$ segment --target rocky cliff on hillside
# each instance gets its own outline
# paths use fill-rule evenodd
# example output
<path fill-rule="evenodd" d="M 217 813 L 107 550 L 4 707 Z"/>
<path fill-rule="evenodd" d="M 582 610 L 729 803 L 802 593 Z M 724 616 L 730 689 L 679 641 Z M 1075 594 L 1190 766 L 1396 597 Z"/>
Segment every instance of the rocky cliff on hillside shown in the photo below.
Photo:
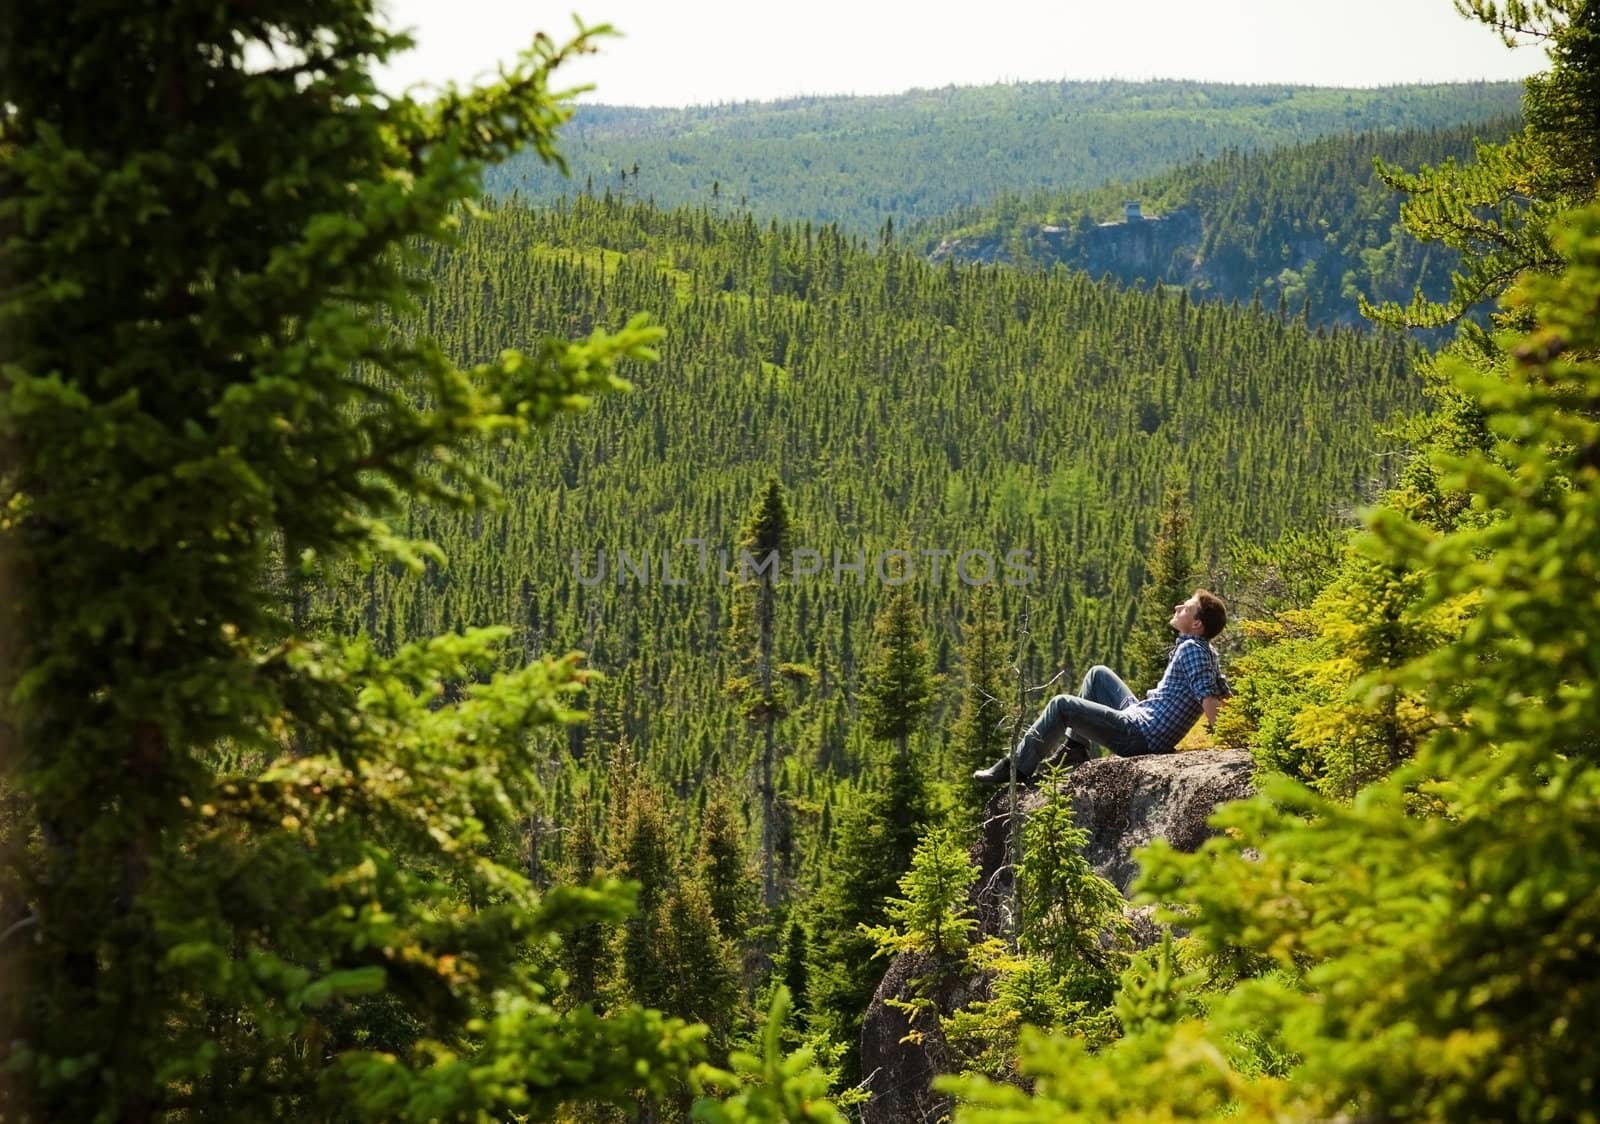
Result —
<path fill-rule="evenodd" d="M 1186 207 L 1165 215 L 1112 223 L 1081 223 L 1073 227 L 1030 224 L 1015 232 L 945 238 L 928 255 L 930 262 L 1015 262 L 1020 256 L 1033 266 L 1061 265 L 1083 271 L 1096 278 L 1108 277 L 1124 285 L 1173 285 L 1185 287 L 1193 297 L 1249 300 L 1256 293 L 1270 295 L 1281 290 L 1286 281 L 1312 271 L 1332 272 L 1337 278 L 1356 264 L 1339 258 L 1336 249 L 1321 237 L 1303 237 L 1272 244 L 1271 253 L 1259 261 L 1240 247 L 1214 247 L 1208 253 L 1206 223 L 1200 211 Z M 1312 312 L 1316 323 L 1363 324 L 1356 301 L 1341 297 L 1336 304 L 1320 303 Z"/>
<path fill-rule="evenodd" d="M 1199 256 L 1204 230 L 1199 210 L 1183 208 L 1169 214 L 1110 223 L 1086 223 L 1073 227 L 1031 225 L 1024 228 L 1020 239 L 1022 250 L 1036 264 L 1060 263 L 1098 276 L 1106 274 L 1128 282 L 1139 279 L 1195 286 L 1206 280 L 1203 262 Z M 928 254 L 934 263 L 949 259 L 990 263 L 1013 260 L 1018 254 L 1017 240 L 993 234 L 945 239 Z"/>
<path fill-rule="evenodd" d="M 1206 821 L 1217 805 L 1252 794 L 1253 761 L 1245 750 L 1225 750 L 1130 758 L 1099 758 L 1072 769 L 1062 781 L 1071 793 L 1075 824 L 1090 834 L 1084 854 L 1096 871 L 1126 895 L 1139 870 L 1132 852 L 1159 837 L 1180 851 L 1193 851 L 1213 832 Z M 929 973 L 925 960 L 907 953 L 892 960 L 864 1019 L 861 1048 L 862 1066 L 871 1100 L 863 1106 L 863 1120 L 870 1124 L 941 1119 L 949 1110 L 948 1100 L 932 1094 L 931 1083 L 935 1074 L 950 1071 L 950 1056 L 935 1020 L 924 1015 L 913 1029 L 904 1010 L 890 1005 L 888 1000 L 908 998 L 912 981 Z M 984 935 L 1000 935 L 1012 888 L 1011 870 L 1006 862 L 1008 796 L 1003 788 L 991 802 L 984 831 L 971 852 L 982 873 L 975 884 L 973 905 Z M 977 977 L 949 980 L 933 999 L 946 1014 L 985 996 L 986 979 Z M 1024 819 L 1044 802 L 1044 794 L 1029 788 L 1019 795 L 1018 816 Z M 1148 918 L 1135 914 L 1135 934 L 1140 944 L 1151 944 L 1158 934 Z M 914 1029 L 919 1040 L 905 1041 Z"/>

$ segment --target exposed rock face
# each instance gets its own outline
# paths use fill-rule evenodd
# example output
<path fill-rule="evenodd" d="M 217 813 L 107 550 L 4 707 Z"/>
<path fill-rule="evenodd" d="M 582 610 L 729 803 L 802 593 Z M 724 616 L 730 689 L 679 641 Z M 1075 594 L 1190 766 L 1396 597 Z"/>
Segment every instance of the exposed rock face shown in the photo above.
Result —
<path fill-rule="evenodd" d="M 934 963 L 924 954 L 908 953 L 894 957 L 874 996 L 863 1025 L 862 1052 L 865 1086 L 873 1096 L 863 1107 L 862 1118 L 870 1124 L 897 1124 L 904 1121 L 928 1121 L 945 1119 L 953 1105 L 950 1098 L 934 1093 L 931 1086 L 934 1075 L 954 1071 L 955 1065 L 932 1011 L 919 1012 L 913 1021 L 906 1010 L 888 1005 L 887 1000 L 905 998 L 911 993 L 913 980 L 930 975 Z M 983 997 L 984 980 L 974 977 L 957 977 L 935 983 L 932 996 L 943 1013 L 955 1010 Z M 904 1041 L 914 1030 L 920 1037 L 920 1041 Z"/>
<path fill-rule="evenodd" d="M 1070 791 L 1076 825 L 1090 834 L 1084 853 L 1095 870 L 1126 894 L 1138 871 L 1132 852 L 1159 837 L 1177 849 L 1192 852 L 1212 833 L 1205 821 L 1219 804 L 1253 794 L 1253 761 L 1246 750 L 1223 750 L 1128 758 L 1100 758 L 1070 769 L 1061 781 Z M 949 1110 L 948 1102 L 930 1092 L 932 1076 L 952 1069 L 946 1045 L 932 1016 L 924 1016 L 911 1028 L 904 1011 L 888 1005 L 887 1000 L 907 997 L 909 981 L 928 972 L 924 959 L 904 954 L 892 961 L 864 1019 L 861 1052 L 867 1088 L 874 1096 L 863 1108 L 863 1120 L 870 1124 L 941 1119 Z M 974 889 L 974 902 L 983 934 L 996 935 L 1002 931 L 1003 911 L 1012 894 L 1012 873 L 1006 863 L 1008 794 L 1003 787 L 990 802 L 983 833 L 972 854 L 982 871 Z M 952 980 L 940 987 L 935 997 L 946 1014 L 984 995 L 986 980 L 973 978 Z M 1020 790 L 1017 809 L 1022 820 L 1042 805 L 1045 796 L 1035 788 Z M 1158 934 L 1149 919 L 1134 912 L 1135 934 L 1140 945 L 1152 943 Z M 918 1044 L 900 1041 L 914 1029 L 923 1037 Z"/>
<path fill-rule="evenodd" d="M 1152 216 L 1132 221 L 1083 225 L 1079 227 L 1029 226 L 1022 236 L 1037 260 L 1085 270 L 1096 277 L 1107 273 L 1125 283 L 1137 281 L 1175 283 L 1197 288 L 1232 288 L 1218 283 L 1226 279 L 1211 276 L 1199 252 L 1205 235 L 1201 213 L 1191 208 L 1182 208 L 1167 215 Z M 927 255 L 934 264 L 951 257 L 958 261 L 991 263 L 1010 260 L 1010 250 L 998 235 L 945 239 Z"/>

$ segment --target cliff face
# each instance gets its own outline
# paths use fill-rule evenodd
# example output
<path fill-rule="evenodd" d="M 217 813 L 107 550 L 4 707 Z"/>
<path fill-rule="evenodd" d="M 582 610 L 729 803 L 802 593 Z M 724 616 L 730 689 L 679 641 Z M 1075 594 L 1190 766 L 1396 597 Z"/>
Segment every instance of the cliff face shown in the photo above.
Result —
<path fill-rule="evenodd" d="M 1133 758 L 1100 758 L 1076 767 L 1065 775 L 1077 826 L 1090 833 L 1084 854 L 1096 871 L 1125 894 L 1139 872 L 1132 852 L 1157 838 L 1165 838 L 1176 850 L 1193 851 L 1213 832 L 1205 821 L 1219 804 L 1253 794 L 1253 762 L 1247 751 L 1227 749 Z M 931 1092 L 932 1076 L 950 1070 L 949 1053 L 935 1019 L 926 1014 L 912 1027 L 905 1012 L 887 1001 L 909 997 L 910 982 L 929 971 L 922 959 L 908 953 L 892 960 L 865 1016 L 861 1046 L 862 1064 L 872 1098 L 863 1108 L 863 1120 L 870 1124 L 942 1118 L 949 1111 L 949 1103 Z M 983 935 L 1001 935 L 1012 890 L 1012 872 L 1006 861 L 1008 795 L 1003 788 L 990 803 L 984 831 L 971 852 L 982 873 L 975 884 L 973 903 Z M 945 1014 L 985 996 L 987 980 L 977 977 L 951 980 L 934 999 Z M 1130 907 L 1139 944 L 1152 944 L 1159 936 L 1153 923 Z M 1018 814 L 1023 820 L 1045 801 L 1042 793 L 1030 788 L 1019 794 Z"/>
<path fill-rule="evenodd" d="M 1204 227 L 1199 211 L 1186 208 L 1164 216 L 1092 226 L 1076 232 L 1054 227 L 1041 228 L 1039 234 L 1044 245 L 1055 251 L 1055 258 L 1075 264 L 1096 276 L 1105 273 L 1124 279 L 1143 278 L 1193 286 L 1202 279 L 1204 264 L 1199 256 Z"/>
<path fill-rule="evenodd" d="M 1076 227 L 1028 226 L 1021 241 L 1030 260 L 1044 264 L 1060 263 L 1099 276 L 1107 274 L 1128 283 L 1140 279 L 1201 287 L 1209 280 L 1204 262 L 1198 257 L 1205 229 L 1199 211 L 1185 207 L 1167 215 L 1129 221 Z M 948 258 L 991 263 L 1012 260 L 1015 244 L 1007 246 L 999 236 L 945 239 L 928 256 L 936 263 Z"/>
<path fill-rule="evenodd" d="M 1021 255 L 1036 266 L 1064 265 L 1098 278 L 1107 276 L 1124 285 L 1180 285 L 1196 297 L 1249 300 L 1257 291 L 1270 295 L 1281 287 L 1286 277 L 1317 272 L 1339 277 L 1358 263 L 1340 259 L 1337 251 L 1319 236 L 1274 243 L 1266 260 L 1256 260 L 1254 253 L 1239 246 L 1213 246 L 1209 252 L 1206 222 L 1199 210 L 1185 207 L 1166 215 L 1122 222 L 1067 227 L 1030 225 L 1017 237 L 993 235 L 945 239 L 928 254 L 935 263 L 951 258 L 961 262 L 1011 262 Z M 1362 322 L 1355 301 L 1342 299 L 1336 304 L 1324 303 L 1313 310 L 1318 322 L 1353 324 Z"/>

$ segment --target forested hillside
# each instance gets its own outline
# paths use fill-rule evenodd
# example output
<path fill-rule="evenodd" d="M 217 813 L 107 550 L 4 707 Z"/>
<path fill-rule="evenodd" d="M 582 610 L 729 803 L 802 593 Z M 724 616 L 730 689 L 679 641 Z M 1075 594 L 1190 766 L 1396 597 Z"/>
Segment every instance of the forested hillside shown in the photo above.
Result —
<path fill-rule="evenodd" d="M 486 183 L 493 191 L 543 203 L 588 189 L 666 206 L 717 203 L 768 218 L 839 224 L 845 231 L 873 235 L 890 219 L 898 228 L 1009 194 L 1075 191 L 1149 175 L 1228 150 L 1253 151 L 1349 132 L 1443 128 L 1515 114 L 1521 89 L 1510 83 L 1339 89 L 1166 81 L 1139 83 L 1108 81 L 1016 84 L 919 90 L 895 96 L 806 98 L 774 103 L 667 109 L 583 106 L 563 132 L 562 148 L 572 169 L 570 179 L 529 157 L 490 170 Z"/>
<path fill-rule="evenodd" d="M 504 450 L 488 468 L 507 498 L 501 510 L 461 514 L 416 505 L 401 530 L 440 543 L 449 561 L 415 578 L 393 565 L 350 574 L 314 615 L 345 635 L 370 634 L 386 652 L 414 637 L 504 621 L 513 627 L 508 662 L 580 648 L 606 679 L 587 694 L 588 723 L 542 742 L 544 795 L 526 811 L 526 861 L 541 880 L 605 868 L 657 886 L 657 912 L 700 862 L 706 830 L 731 838 L 719 800 L 731 801 L 732 838 L 752 857 L 764 832 L 761 726 L 737 681 L 751 657 L 739 621 L 749 573 L 738 558 L 771 482 L 780 482 L 787 526 L 772 616 L 772 665 L 796 668 L 773 711 L 772 869 L 777 895 L 762 934 L 739 933 L 747 968 L 773 958 L 813 979 L 801 1007 L 819 1041 L 847 1049 L 840 1064 L 851 1075 L 856 1027 L 875 979 L 857 923 L 882 924 L 884 904 L 922 828 L 968 804 L 963 780 L 997 732 L 985 721 L 959 733 L 976 632 L 992 627 L 988 659 L 998 669 L 1018 654 L 1030 684 L 1122 658 L 1166 507 L 1181 504 L 1199 564 L 1216 568 L 1234 541 L 1270 541 L 1287 529 L 1340 524 L 1384 483 L 1382 420 L 1419 403 L 1413 348 L 1395 335 L 1317 330 L 1258 308 L 1191 302 L 1182 294 L 1124 291 L 1081 275 L 928 263 L 909 250 L 813 227 L 716 216 L 707 207 L 666 212 L 611 196 L 541 209 L 505 202 L 466 223 L 458 246 L 436 252 L 429 274 L 436 286 L 420 324 L 466 364 L 556 333 L 581 334 L 642 309 L 667 329 L 658 362 L 625 370 L 637 389 L 556 424 L 531 448 Z M 873 668 L 887 658 L 884 628 L 926 651 L 929 704 L 873 710 Z M 703 1018 L 701 1009 L 635 980 L 604 993 Z M 631 860 L 643 832 L 677 860 Z M 624 972 L 665 953 L 656 945 L 623 954 Z M 890 729 L 904 741 L 904 764 L 891 766 Z"/>
<path fill-rule="evenodd" d="M 541 210 L 506 204 L 467 224 L 459 248 L 437 254 L 424 326 L 467 363 L 554 332 L 581 333 L 626 311 L 647 310 L 668 329 L 659 364 L 630 370 L 638 389 L 555 426 L 531 451 L 507 453 L 490 469 L 508 495 L 503 510 L 461 517 L 416 507 L 406 530 L 440 541 L 451 561 L 415 581 L 388 567 L 360 576 L 344 604 L 346 631 L 371 631 L 387 650 L 406 638 L 501 620 L 516 625 L 516 656 L 581 647 L 609 678 L 591 701 L 595 717 L 569 746 L 583 767 L 609 759 L 620 736 L 686 799 L 717 779 L 745 794 L 751 744 L 723 688 L 730 671 L 729 628 L 740 528 L 771 476 L 788 492 L 793 548 L 817 551 L 821 573 L 784 576 L 777 607 L 777 656 L 817 671 L 779 740 L 794 753 L 784 784 L 817 816 L 834 781 L 866 765 L 870 747 L 855 719 L 872 622 L 894 590 L 876 570 L 883 552 L 903 549 L 946 685 L 925 728 L 935 748 L 948 742 L 960 626 L 974 589 L 955 568 L 963 551 L 969 578 L 992 574 L 1003 619 L 1031 616 L 1027 671 L 1038 682 L 1064 667 L 1117 658 L 1128 633 L 1167 486 L 1182 475 L 1198 558 L 1216 563 L 1232 539 L 1269 540 L 1285 529 L 1345 519 L 1354 498 L 1373 495 L 1384 467 L 1376 424 L 1418 401 L 1410 348 L 1392 336 L 1316 332 L 1258 309 L 1196 304 L 1179 295 L 1120 291 L 1080 276 L 930 264 L 897 247 L 867 247 L 832 228 L 768 225 L 697 210 L 666 212 L 612 198 Z M 573 789 L 605 781 L 560 779 L 547 815 L 568 823 Z M 951 775 L 939 755 L 916 749 L 930 775 Z M 799 829 L 796 846 L 814 844 L 816 820 Z M 1022 550 L 1031 581 L 1004 560 Z M 862 557 L 866 573 L 834 569 Z"/>
<path fill-rule="evenodd" d="M 1423 244 L 1407 236 L 1400 224 L 1401 195 L 1379 177 L 1374 160 L 1400 169 L 1475 161 L 1475 142 L 1500 143 L 1520 125 L 1509 117 L 1450 128 L 1354 133 L 1256 152 L 1234 150 L 1152 176 L 1071 193 L 1051 192 L 997 199 L 981 207 L 961 209 L 908 233 L 909 241 L 939 259 L 1006 261 L 1044 267 L 1059 264 L 1130 283 L 1183 285 L 1197 298 L 1248 299 L 1259 293 L 1264 303 L 1306 313 L 1313 322 L 1359 323 L 1358 294 L 1374 301 L 1409 301 L 1418 286 L 1432 300 L 1444 298 L 1461 256 L 1447 247 Z M 1131 199 L 1141 203 L 1142 219 L 1125 222 L 1124 204 Z"/>

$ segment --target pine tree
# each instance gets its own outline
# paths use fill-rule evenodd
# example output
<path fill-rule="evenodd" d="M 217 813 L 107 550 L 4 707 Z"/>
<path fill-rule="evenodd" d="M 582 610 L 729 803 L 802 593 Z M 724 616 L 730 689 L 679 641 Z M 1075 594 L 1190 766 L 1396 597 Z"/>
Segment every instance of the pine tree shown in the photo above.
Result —
<path fill-rule="evenodd" d="M 633 792 L 613 852 L 615 873 L 637 887 L 637 904 L 617 935 L 616 950 L 624 999 L 652 1008 L 667 1008 L 672 1000 L 675 968 L 663 951 L 662 935 L 670 901 L 678 881 L 672 829 L 661 796 L 648 785 Z"/>
<path fill-rule="evenodd" d="M 1194 566 L 1189 538 L 1189 490 L 1186 475 L 1180 472 L 1168 484 L 1163 501 L 1160 526 L 1142 584 L 1134 631 L 1127 648 L 1127 662 L 1131 681 L 1137 690 L 1146 690 L 1155 686 L 1165 668 L 1174 638 L 1168 623 L 1175 606 L 1193 594 Z"/>
<path fill-rule="evenodd" d="M 612 957 L 607 927 L 598 922 L 591 922 L 573 927 L 563 938 L 561 963 L 569 981 L 567 991 L 573 1002 L 592 1005 L 599 1009 L 603 1006 L 603 981 L 608 979 Z M 602 857 L 587 804 L 579 806 L 568 848 L 569 860 L 563 872 L 565 882 L 571 885 L 588 885 L 601 875 Z"/>
<path fill-rule="evenodd" d="M 919 769 L 891 769 L 887 784 L 870 789 L 841 815 L 834 833 L 837 841 L 815 901 L 810 974 L 814 1021 L 846 1048 L 841 1062 L 844 1081 L 859 1081 L 859 1040 L 862 1020 L 878 979 L 862 967 L 870 960 L 875 944 L 863 929 L 887 924 L 886 904 L 909 866 L 920 836 L 930 817 L 926 792 Z"/>
<path fill-rule="evenodd" d="M 992 586 L 980 586 L 973 597 L 962 652 L 964 676 L 961 709 L 954 731 L 957 747 L 957 765 L 964 793 L 964 807 L 975 822 L 981 815 L 990 794 L 971 780 L 971 773 L 1003 756 L 1009 749 L 1007 650 L 1003 625 L 997 611 Z"/>
<path fill-rule="evenodd" d="M 969 893 L 980 872 L 967 855 L 967 845 L 948 828 L 932 830 L 914 851 L 909 871 L 897 883 L 903 897 L 890 898 L 887 903 L 888 925 L 866 927 L 866 935 L 875 941 L 883 955 L 909 951 L 930 954 L 941 973 L 951 972 L 962 964 L 978 922 L 971 912 Z"/>
<path fill-rule="evenodd" d="M 809 1007 L 809 958 L 808 940 L 805 928 L 798 919 L 791 919 L 785 946 L 783 967 L 783 985 L 792 997 L 795 1009 L 803 1012 Z"/>
<path fill-rule="evenodd" d="M 733 623 L 734 641 L 741 660 L 740 673 L 730 681 L 729 691 L 740 701 L 743 717 L 761 729 L 759 789 L 762 809 L 761 864 L 763 903 L 769 911 L 778 904 L 779 882 L 775 856 L 776 842 L 775 782 L 777 765 L 776 724 L 787 708 L 775 654 L 777 585 L 791 536 L 788 511 L 781 483 L 772 478 L 745 527 L 739 545 L 739 596 L 735 603 Z"/>
<path fill-rule="evenodd" d="M 551 341 L 462 370 L 410 322 L 426 265 L 478 191 L 480 168 L 525 146 L 553 160 L 554 130 L 568 110 L 547 92 L 551 70 L 593 39 L 558 48 L 543 36 L 491 87 L 448 91 L 430 106 L 376 91 L 370 71 L 406 45 L 356 0 L 233 6 L 179 1 L 104 15 L 77 5 L 24 3 L 9 10 L 0 71 L 0 246 L 4 550 L 12 573 L 5 613 L 6 787 L 21 804 L 9 861 L 7 909 L 24 911 L 1 948 L 13 1117 L 52 1120 L 466 1118 L 549 1112 L 571 1098 L 629 1099 L 636 1088 L 666 1089 L 694 1052 L 677 1025 L 641 1009 L 554 1011 L 548 963 L 524 955 L 562 927 L 619 916 L 626 898 L 611 890 L 536 893 L 504 850 L 535 788 L 535 732 L 569 718 L 583 677 L 575 658 L 541 660 L 494 676 L 507 629 L 479 629 L 401 644 L 393 656 L 300 629 L 278 572 L 326 581 L 380 562 L 419 571 L 441 551 L 386 524 L 406 497 L 445 511 L 495 494 L 474 458 L 489 443 L 523 436 L 589 395 L 616 387 L 615 361 L 648 357 L 657 332 L 640 324 L 575 345 Z"/>
<path fill-rule="evenodd" d="M 1101 1009 L 1110 1003 L 1128 944 L 1127 924 L 1122 912 L 1125 900 L 1115 887 L 1092 869 L 1084 855 L 1089 833 L 1073 823 L 1070 791 L 1064 784 L 1046 785 L 1045 799 L 1028 817 L 1022 831 L 1022 855 L 1016 874 L 1019 919 L 1018 946 L 1023 953 L 1040 958 L 1058 982 L 1064 998 Z"/>
<path fill-rule="evenodd" d="M 710 1028 L 709 1042 L 714 1056 L 724 1053 L 741 1004 L 738 953 L 735 944 L 720 931 L 711 898 L 703 882 L 697 877 L 683 879 L 670 894 L 662 912 L 657 954 L 667 975 L 666 1007 L 671 1013 L 703 1023 Z"/>
<path fill-rule="evenodd" d="M 746 923 L 753 912 L 756 884 L 746 852 L 743 836 L 732 804 L 725 793 L 719 791 L 708 801 L 702 819 L 697 854 L 697 866 L 710 900 L 710 906 L 722 936 L 737 942 L 744 936 Z"/>
<path fill-rule="evenodd" d="M 872 737 L 896 743 L 896 769 L 913 768 L 908 747 L 911 735 L 919 729 L 932 704 L 933 686 L 928 648 L 917 603 L 904 586 L 894 593 L 874 624 L 876 651 L 867 669 L 861 699 L 862 716 Z"/>

